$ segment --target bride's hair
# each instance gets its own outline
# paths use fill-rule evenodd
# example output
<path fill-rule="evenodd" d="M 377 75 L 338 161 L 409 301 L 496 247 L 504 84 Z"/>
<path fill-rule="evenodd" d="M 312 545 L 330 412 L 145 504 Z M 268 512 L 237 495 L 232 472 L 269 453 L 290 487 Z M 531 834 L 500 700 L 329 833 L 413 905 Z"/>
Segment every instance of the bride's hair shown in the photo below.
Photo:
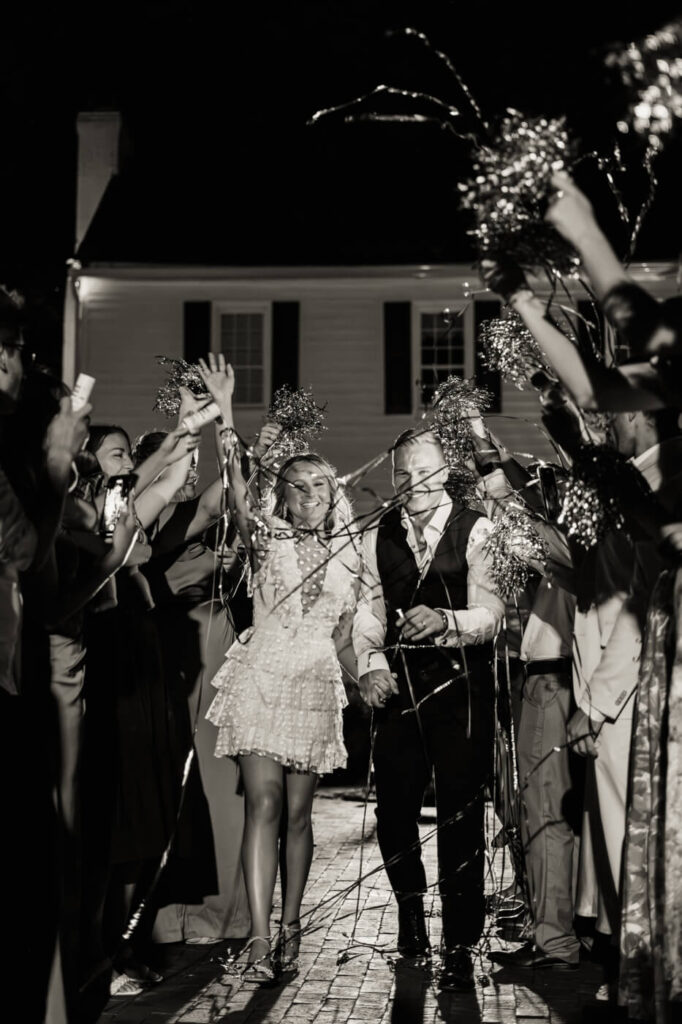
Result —
<path fill-rule="evenodd" d="M 326 459 L 315 453 L 290 456 L 278 470 L 272 496 L 274 504 L 273 515 L 290 522 L 291 518 L 285 496 L 286 474 L 291 467 L 299 463 L 306 463 L 319 469 L 329 481 L 331 500 L 330 508 L 325 520 L 325 527 L 329 533 L 337 533 L 341 530 L 347 530 L 353 525 L 353 512 L 351 504 L 338 480 L 335 469 Z"/>

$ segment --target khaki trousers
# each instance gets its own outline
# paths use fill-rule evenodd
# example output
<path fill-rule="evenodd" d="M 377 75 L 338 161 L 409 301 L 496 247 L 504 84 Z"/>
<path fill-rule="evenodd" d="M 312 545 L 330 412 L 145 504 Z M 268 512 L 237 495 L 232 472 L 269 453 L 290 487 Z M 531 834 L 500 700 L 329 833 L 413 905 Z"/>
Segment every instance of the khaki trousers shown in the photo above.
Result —
<path fill-rule="evenodd" d="M 566 747 L 566 726 L 572 710 L 572 686 L 570 673 L 528 676 L 524 686 L 517 749 L 523 809 L 521 830 L 524 846 L 535 932 L 535 944 L 542 952 L 569 962 L 578 962 L 579 942 L 574 931 L 573 874 L 574 834 L 564 814 L 565 802 L 572 788 L 568 751 Z"/>

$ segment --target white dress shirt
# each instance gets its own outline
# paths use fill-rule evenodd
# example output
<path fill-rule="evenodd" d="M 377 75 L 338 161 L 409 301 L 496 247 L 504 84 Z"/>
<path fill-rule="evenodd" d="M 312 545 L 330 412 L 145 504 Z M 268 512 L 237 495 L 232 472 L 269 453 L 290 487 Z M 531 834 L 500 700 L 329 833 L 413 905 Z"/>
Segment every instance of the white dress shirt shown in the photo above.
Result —
<path fill-rule="evenodd" d="M 496 593 L 490 574 L 490 558 L 483 546 L 492 527 L 491 521 L 482 516 L 476 521 L 469 535 L 466 551 L 467 571 L 467 608 L 459 610 L 436 609 L 445 613 L 449 628 L 445 634 L 431 639 L 440 646 L 459 646 L 484 643 L 494 638 L 500 630 L 504 613 L 504 603 Z M 387 624 L 384 596 L 377 563 L 376 550 L 378 531 L 378 524 L 363 534 L 363 568 L 358 605 L 353 624 L 353 642 L 358 661 L 359 677 L 371 670 L 389 669 L 388 661 L 381 649 L 385 644 Z M 419 547 L 411 518 L 405 509 L 401 509 L 401 518 L 407 532 L 407 542 L 415 558 L 421 581 L 428 571 L 452 511 L 453 503 L 445 493 L 441 502 L 423 529 L 424 547 Z"/>

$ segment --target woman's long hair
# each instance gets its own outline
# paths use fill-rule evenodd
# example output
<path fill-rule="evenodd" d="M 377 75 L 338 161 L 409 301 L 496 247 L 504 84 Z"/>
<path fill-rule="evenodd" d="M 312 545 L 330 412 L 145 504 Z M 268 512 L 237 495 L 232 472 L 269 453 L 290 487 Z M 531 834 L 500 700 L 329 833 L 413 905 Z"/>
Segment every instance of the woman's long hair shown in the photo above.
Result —
<path fill-rule="evenodd" d="M 75 460 L 80 478 L 76 490 L 76 495 L 87 500 L 91 500 L 101 492 L 104 482 L 104 475 L 99 464 L 96 454 L 106 438 L 112 434 L 117 433 L 125 437 L 130 448 L 130 439 L 126 430 L 118 425 L 112 424 L 90 425 L 88 439 L 84 447 Z"/>
<path fill-rule="evenodd" d="M 168 435 L 167 431 L 150 430 L 138 436 L 132 446 L 131 453 L 135 469 L 152 455 L 156 453 L 165 439 Z"/>
<path fill-rule="evenodd" d="M 285 496 L 286 482 L 286 474 L 291 467 L 298 463 L 306 463 L 320 469 L 330 484 L 331 503 L 324 524 L 328 533 L 333 535 L 342 532 L 350 532 L 354 520 L 352 506 L 338 480 L 335 468 L 317 452 L 290 456 L 278 470 L 272 494 L 273 507 L 272 514 L 291 523 L 291 518 Z"/>

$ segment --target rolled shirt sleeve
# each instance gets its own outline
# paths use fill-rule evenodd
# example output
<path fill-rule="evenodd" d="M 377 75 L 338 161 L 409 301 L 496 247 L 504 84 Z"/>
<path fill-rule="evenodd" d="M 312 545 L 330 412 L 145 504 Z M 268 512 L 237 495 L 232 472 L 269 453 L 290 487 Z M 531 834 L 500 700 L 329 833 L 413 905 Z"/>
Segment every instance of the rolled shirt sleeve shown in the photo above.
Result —
<path fill-rule="evenodd" d="M 449 627 L 446 633 L 434 640 L 437 645 L 455 647 L 485 643 L 493 639 L 500 631 L 505 611 L 504 602 L 496 592 L 491 573 L 491 556 L 485 549 L 485 543 L 493 525 L 488 518 L 480 517 L 472 529 L 468 541 L 466 555 L 468 565 L 467 584 L 467 608 L 459 610 L 441 609 L 447 618 Z"/>
<path fill-rule="evenodd" d="M 382 650 L 385 644 L 387 622 L 383 591 L 377 563 L 376 550 L 378 528 L 374 527 L 364 532 L 362 543 L 362 567 L 358 603 L 354 618 L 352 630 L 352 641 L 358 663 L 358 678 L 372 670 L 383 670 L 390 671 L 388 661 Z"/>

